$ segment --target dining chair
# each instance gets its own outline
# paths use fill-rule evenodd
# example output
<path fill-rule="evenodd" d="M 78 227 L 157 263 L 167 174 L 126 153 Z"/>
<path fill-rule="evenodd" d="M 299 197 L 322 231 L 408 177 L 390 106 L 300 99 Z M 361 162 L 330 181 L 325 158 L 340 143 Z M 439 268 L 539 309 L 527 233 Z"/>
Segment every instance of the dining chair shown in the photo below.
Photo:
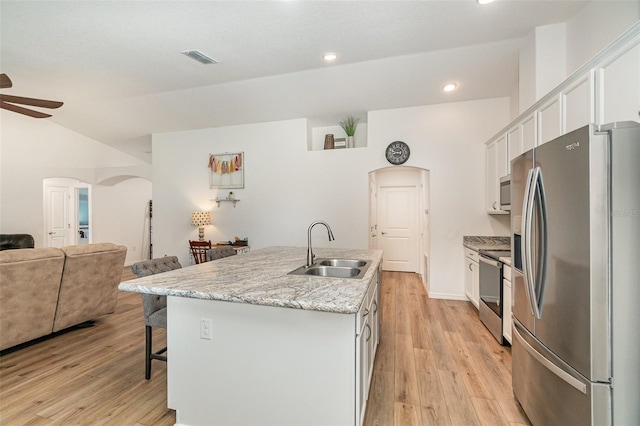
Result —
<path fill-rule="evenodd" d="M 211 249 L 212 247 L 211 241 L 194 241 L 190 240 L 189 242 L 192 255 L 195 263 L 197 264 L 207 262 L 207 251 Z"/>
<path fill-rule="evenodd" d="M 167 328 L 167 301 L 166 296 L 160 295 L 142 293 L 143 309 L 145 325 L 145 379 L 149 381 L 151 374 L 151 361 L 154 359 L 166 362 L 168 357 L 164 354 L 167 350 L 166 346 L 158 351 L 152 352 L 152 327 Z M 139 278 L 181 268 L 182 267 L 176 256 L 165 256 L 165 257 L 148 260 L 135 263 L 131 266 L 132 272 Z"/>

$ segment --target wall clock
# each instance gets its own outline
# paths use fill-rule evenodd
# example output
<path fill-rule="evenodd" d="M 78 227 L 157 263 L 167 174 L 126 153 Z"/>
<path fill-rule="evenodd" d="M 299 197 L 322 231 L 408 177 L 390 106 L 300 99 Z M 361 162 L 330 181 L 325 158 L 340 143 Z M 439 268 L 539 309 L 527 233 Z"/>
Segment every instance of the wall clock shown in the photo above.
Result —
<path fill-rule="evenodd" d="M 405 163 L 408 159 L 410 155 L 410 151 L 409 147 L 405 142 L 399 141 L 394 141 L 388 145 L 385 152 L 386 158 L 391 164 L 395 165 L 399 165 Z"/>

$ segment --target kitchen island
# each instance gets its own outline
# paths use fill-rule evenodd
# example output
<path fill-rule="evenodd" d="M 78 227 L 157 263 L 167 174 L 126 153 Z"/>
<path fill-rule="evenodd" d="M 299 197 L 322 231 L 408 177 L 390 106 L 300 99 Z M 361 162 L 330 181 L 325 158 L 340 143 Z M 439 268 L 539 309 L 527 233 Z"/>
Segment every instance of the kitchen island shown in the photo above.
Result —
<path fill-rule="evenodd" d="M 358 425 L 362 423 L 378 335 L 378 281 L 382 252 L 378 250 L 315 249 L 318 258 L 339 258 L 368 260 L 371 264 L 361 279 L 334 278 L 287 274 L 305 263 L 306 248 L 272 247 L 122 283 L 121 290 L 168 296 L 168 407 L 176 410 L 177 425 L 300 425 Z"/>

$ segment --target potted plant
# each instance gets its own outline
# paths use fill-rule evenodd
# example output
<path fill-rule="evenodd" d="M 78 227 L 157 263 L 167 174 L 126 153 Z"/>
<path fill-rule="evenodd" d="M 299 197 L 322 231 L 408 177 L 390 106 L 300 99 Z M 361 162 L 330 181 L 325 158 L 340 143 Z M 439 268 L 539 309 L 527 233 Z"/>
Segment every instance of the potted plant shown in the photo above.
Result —
<path fill-rule="evenodd" d="M 354 145 L 354 137 L 359 119 L 353 116 L 349 116 L 339 123 L 347 135 L 348 147 L 353 149 Z"/>

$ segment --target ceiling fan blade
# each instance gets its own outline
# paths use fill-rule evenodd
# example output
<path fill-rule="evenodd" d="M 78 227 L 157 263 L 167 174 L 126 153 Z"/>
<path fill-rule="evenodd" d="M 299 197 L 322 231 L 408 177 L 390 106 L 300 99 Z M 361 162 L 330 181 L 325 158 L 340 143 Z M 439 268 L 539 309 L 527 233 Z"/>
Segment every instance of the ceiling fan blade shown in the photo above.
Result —
<path fill-rule="evenodd" d="M 44 118 L 51 117 L 51 115 L 18 106 L 2 101 L 0 101 L 0 108 L 8 110 L 25 115 L 35 118 Z"/>
<path fill-rule="evenodd" d="M 58 108 L 63 105 L 63 102 L 47 100 L 31 98 L 16 96 L 0 94 L 0 101 L 4 102 L 8 102 L 26 105 L 52 109 Z"/>
<path fill-rule="evenodd" d="M 12 83 L 11 79 L 7 76 L 8 75 L 3 73 L 1 74 L 0 75 L 0 88 L 8 88 L 12 87 Z"/>

